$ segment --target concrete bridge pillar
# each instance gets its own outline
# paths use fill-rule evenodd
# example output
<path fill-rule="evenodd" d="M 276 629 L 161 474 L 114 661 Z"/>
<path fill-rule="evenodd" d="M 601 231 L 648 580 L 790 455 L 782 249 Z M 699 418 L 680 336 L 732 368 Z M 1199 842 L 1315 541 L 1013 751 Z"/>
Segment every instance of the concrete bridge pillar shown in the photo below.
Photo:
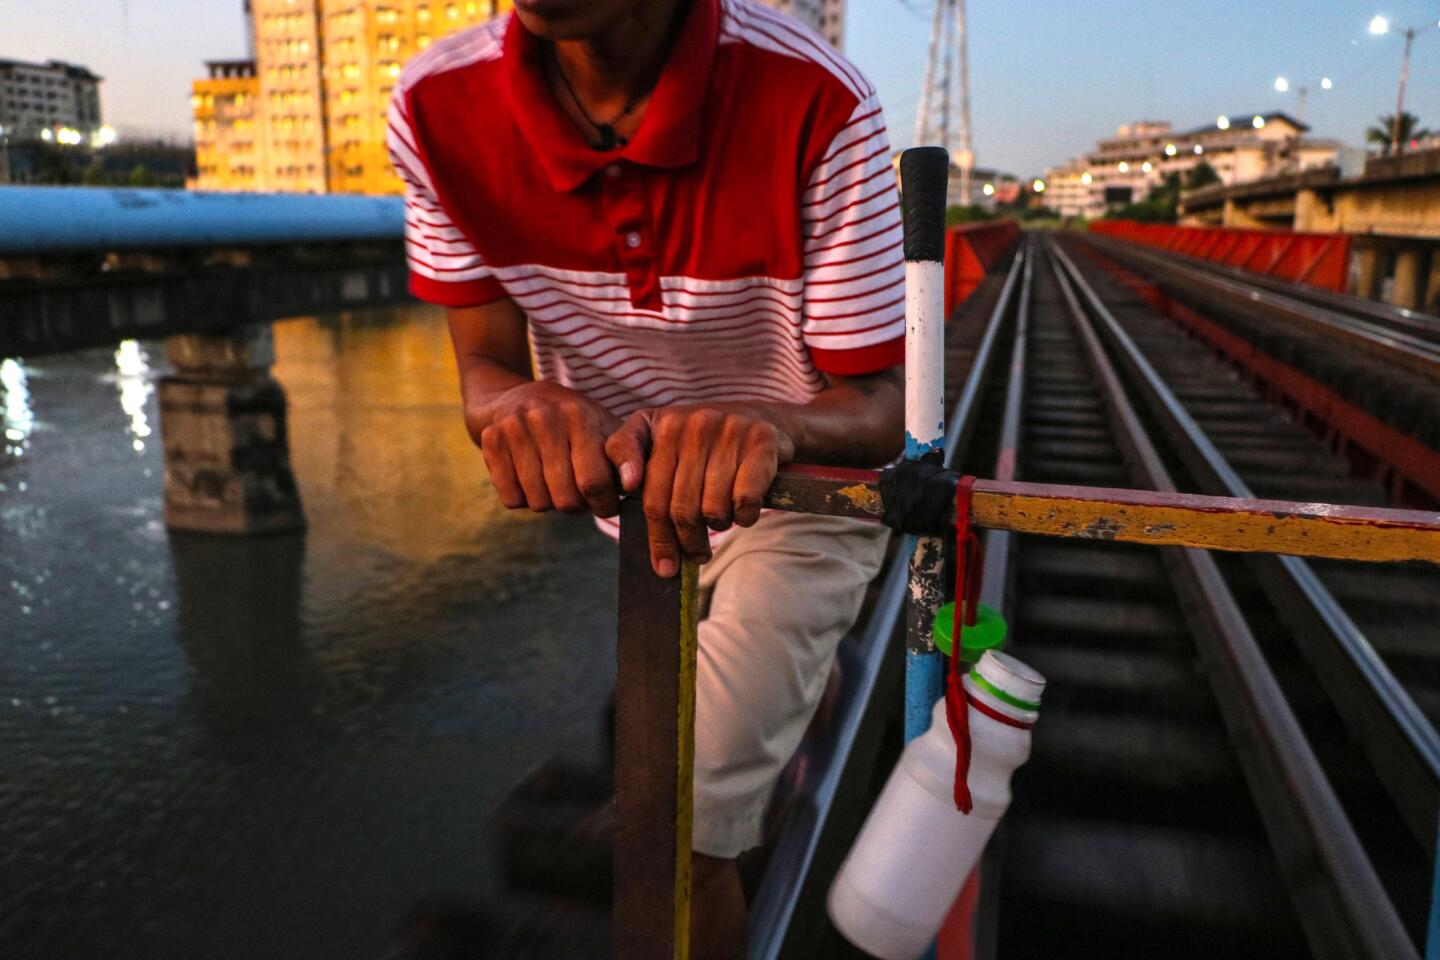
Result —
<path fill-rule="evenodd" d="M 1397 254 L 1393 284 L 1390 300 L 1392 305 L 1406 309 L 1416 309 L 1419 305 L 1421 294 L 1420 286 L 1426 265 L 1426 250 L 1416 247 L 1408 247 L 1400 250 Z"/>
<path fill-rule="evenodd" d="M 1440 315 L 1440 249 L 1436 249 L 1431 255 L 1429 275 L 1425 297 L 1420 309 L 1433 314 Z"/>
<path fill-rule="evenodd" d="M 1373 299 L 1376 295 L 1380 278 L 1382 256 L 1380 250 L 1373 246 L 1357 246 L 1352 255 L 1354 259 L 1353 272 L 1353 288 L 1351 292 L 1356 296 L 1367 299 Z"/>
<path fill-rule="evenodd" d="M 180 335 L 166 339 L 167 356 L 176 373 L 160 381 L 159 394 L 162 439 L 165 455 L 165 515 L 169 529 L 224 534 L 248 534 L 298 530 L 304 527 L 303 510 L 290 465 L 284 391 L 269 373 L 274 359 L 273 333 L 269 325 L 256 325 L 225 334 Z"/>

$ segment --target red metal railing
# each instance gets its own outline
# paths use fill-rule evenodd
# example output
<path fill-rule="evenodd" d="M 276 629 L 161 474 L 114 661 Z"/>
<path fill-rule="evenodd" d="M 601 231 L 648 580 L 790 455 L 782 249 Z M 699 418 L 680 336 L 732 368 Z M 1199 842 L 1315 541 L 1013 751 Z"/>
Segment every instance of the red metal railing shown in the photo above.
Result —
<path fill-rule="evenodd" d="M 968 224 L 950 228 L 946 235 L 945 264 L 946 281 L 945 312 L 947 318 L 974 293 L 989 271 L 1013 248 L 1021 233 L 1020 224 L 1012 219 Z"/>
<path fill-rule="evenodd" d="M 1348 235 L 1229 228 L 1187 227 L 1119 220 L 1093 222 L 1089 227 L 1091 232 L 1342 293 L 1347 289 L 1351 240 Z"/>

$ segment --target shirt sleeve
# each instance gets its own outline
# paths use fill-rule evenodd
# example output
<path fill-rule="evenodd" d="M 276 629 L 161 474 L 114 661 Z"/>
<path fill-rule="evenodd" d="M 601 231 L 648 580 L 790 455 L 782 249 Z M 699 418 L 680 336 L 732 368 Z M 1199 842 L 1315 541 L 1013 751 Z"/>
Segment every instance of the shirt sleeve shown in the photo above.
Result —
<path fill-rule="evenodd" d="M 831 374 L 854 375 L 875 372 L 904 362 L 904 264 L 902 223 L 897 185 L 882 110 L 873 91 L 858 104 L 822 154 L 807 183 L 802 202 L 802 219 L 805 232 L 803 334 L 817 368 Z"/>
<path fill-rule="evenodd" d="M 417 298 L 446 307 L 478 306 L 500 299 L 505 293 L 492 271 L 442 206 L 410 120 L 406 91 L 403 85 L 397 87 L 389 107 L 387 144 L 395 170 L 405 185 L 405 234 L 410 290 Z"/>

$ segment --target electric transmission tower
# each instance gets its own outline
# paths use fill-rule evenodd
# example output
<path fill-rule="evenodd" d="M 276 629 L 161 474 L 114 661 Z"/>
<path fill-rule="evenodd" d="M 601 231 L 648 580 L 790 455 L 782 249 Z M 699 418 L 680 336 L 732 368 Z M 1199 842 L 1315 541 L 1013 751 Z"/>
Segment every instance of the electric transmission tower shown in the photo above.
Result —
<path fill-rule="evenodd" d="M 971 124 L 966 0 L 935 0 L 928 55 L 916 121 L 916 145 L 941 145 L 949 151 L 952 163 L 959 169 L 961 176 L 960 204 L 968 205 L 971 201 L 971 178 L 974 165 Z"/>

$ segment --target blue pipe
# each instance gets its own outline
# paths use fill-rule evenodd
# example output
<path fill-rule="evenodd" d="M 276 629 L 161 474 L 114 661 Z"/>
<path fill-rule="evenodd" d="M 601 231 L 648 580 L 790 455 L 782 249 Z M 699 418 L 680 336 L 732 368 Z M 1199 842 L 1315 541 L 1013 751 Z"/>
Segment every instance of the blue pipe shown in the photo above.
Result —
<path fill-rule="evenodd" d="M 386 196 L 223 193 L 160 189 L 0 186 L 0 256 L 195 247 L 238 246 L 364 240 L 398 241 L 404 230 L 404 210 L 402 198 Z"/>

